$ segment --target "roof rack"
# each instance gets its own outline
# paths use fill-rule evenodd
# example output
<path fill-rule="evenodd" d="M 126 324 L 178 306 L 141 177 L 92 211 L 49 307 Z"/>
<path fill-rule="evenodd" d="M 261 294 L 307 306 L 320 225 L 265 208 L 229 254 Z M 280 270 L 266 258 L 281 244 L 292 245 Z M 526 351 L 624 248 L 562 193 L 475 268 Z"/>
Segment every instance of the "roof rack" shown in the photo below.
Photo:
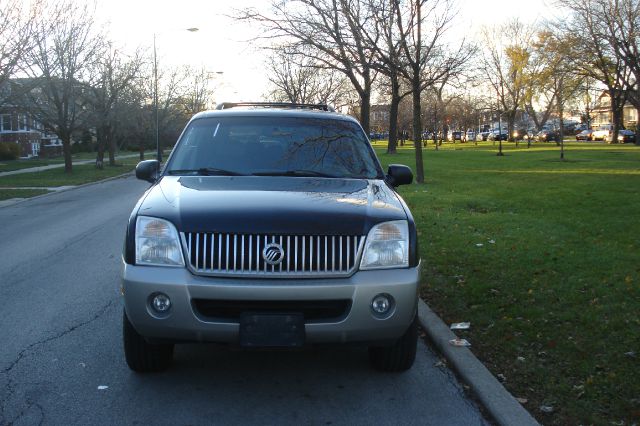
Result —
<path fill-rule="evenodd" d="M 298 103 L 276 102 L 223 102 L 216 105 L 216 109 L 219 110 L 228 109 L 236 107 L 248 107 L 279 108 L 302 109 L 312 109 L 326 111 L 335 112 L 334 108 L 325 104 L 312 104 Z"/>

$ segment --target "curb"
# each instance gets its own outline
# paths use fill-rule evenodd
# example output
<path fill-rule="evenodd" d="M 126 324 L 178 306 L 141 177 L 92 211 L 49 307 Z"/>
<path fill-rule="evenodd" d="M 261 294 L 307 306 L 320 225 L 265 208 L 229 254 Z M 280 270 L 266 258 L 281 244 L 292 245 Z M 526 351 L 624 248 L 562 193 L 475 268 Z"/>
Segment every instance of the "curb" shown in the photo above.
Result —
<path fill-rule="evenodd" d="M 474 355 L 468 348 L 452 346 L 448 341 L 457 337 L 441 319 L 420 299 L 418 309 L 418 319 L 421 326 L 434 346 L 447 360 L 453 369 L 463 381 L 467 384 L 490 415 L 499 425 L 517 425 L 522 426 L 539 424 L 531 415 L 504 387 Z"/>
<path fill-rule="evenodd" d="M 133 170 L 126 173 L 97 181 L 91 182 L 86 183 L 69 187 L 61 190 L 51 191 L 47 193 L 31 197 L 26 198 L 10 199 L 0 201 L 0 208 L 8 207 L 12 206 L 28 201 L 45 197 L 89 186 L 95 185 L 122 178 L 127 177 L 134 174 L 135 170 Z"/>

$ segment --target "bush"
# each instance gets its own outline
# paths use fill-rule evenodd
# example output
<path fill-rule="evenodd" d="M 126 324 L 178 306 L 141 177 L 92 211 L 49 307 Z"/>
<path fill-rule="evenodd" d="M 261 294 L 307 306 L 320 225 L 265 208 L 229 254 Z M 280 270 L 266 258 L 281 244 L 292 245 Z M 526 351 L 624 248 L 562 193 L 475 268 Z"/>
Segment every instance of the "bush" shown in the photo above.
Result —
<path fill-rule="evenodd" d="M 17 143 L 9 142 L 0 142 L 0 160 L 15 160 L 19 158 L 20 154 L 20 147 Z"/>

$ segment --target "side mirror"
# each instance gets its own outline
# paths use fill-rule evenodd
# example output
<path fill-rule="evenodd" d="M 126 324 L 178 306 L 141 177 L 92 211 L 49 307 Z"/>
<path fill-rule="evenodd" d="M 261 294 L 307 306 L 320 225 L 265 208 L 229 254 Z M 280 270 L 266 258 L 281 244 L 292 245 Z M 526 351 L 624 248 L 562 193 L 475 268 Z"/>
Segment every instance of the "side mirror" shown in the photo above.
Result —
<path fill-rule="evenodd" d="M 157 180 L 158 174 L 160 167 L 160 163 L 156 160 L 146 160 L 138 163 L 135 169 L 135 173 L 137 178 L 143 180 L 153 183 Z"/>
<path fill-rule="evenodd" d="M 406 184 L 411 184 L 413 179 L 412 170 L 408 167 L 404 165 L 392 164 L 388 167 L 387 181 L 391 186 L 395 187 Z"/>

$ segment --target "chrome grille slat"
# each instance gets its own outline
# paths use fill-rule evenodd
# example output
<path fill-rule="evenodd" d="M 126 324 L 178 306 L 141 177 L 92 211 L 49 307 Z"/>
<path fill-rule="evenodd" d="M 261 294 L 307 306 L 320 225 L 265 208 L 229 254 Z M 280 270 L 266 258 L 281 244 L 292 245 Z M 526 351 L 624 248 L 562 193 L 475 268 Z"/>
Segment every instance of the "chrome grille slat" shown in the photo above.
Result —
<path fill-rule="evenodd" d="M 364 236 L 326 235 L 277 235 L 205 232 L 180 233 L 189 269 L 195 274 L 219 276 L 260 276 L 284 278 L 292 277 L 347 276 L 354 272 L 357 268 L 364 245 Z M 278 243 L 285 252 L 283 260 L 278 265 L 269 265 L 262 257 L 262 250 L 269 244 Z"/>
<path fill-rule="evenodd" d="M 196 234 L 196 251 L 195 256 L 196 254 L 196 259 L 195 265 L 196 269 L 199 269 L 199 238 L 200 234 Z"/>

